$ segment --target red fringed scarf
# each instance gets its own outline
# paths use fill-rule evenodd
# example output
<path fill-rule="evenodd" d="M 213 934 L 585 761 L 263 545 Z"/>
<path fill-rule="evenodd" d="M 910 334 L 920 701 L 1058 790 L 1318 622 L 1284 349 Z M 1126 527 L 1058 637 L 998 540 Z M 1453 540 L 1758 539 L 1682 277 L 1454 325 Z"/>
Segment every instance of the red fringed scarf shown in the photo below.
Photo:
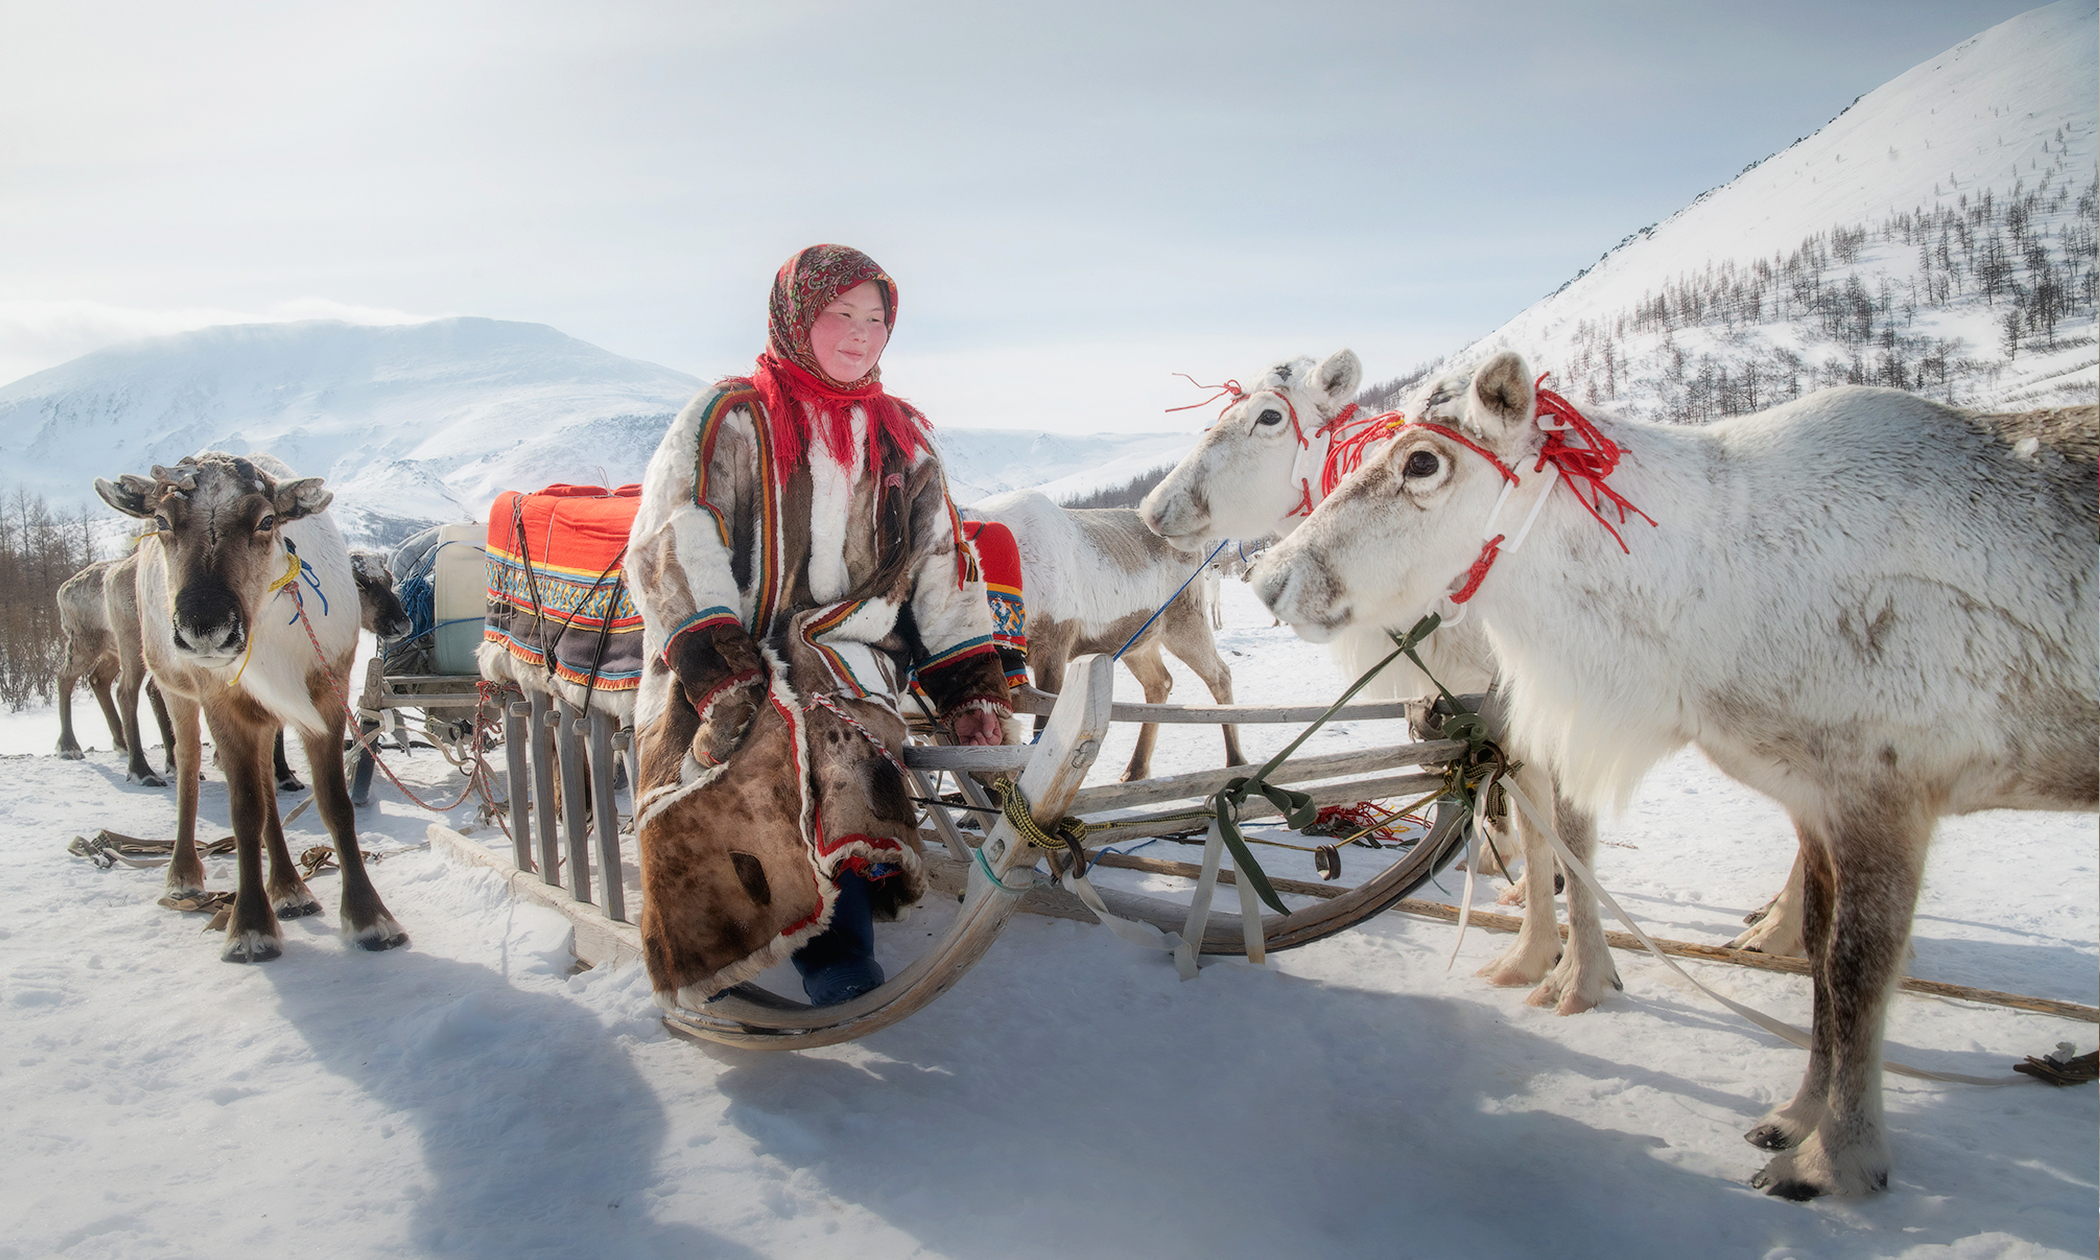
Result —
<path fill-rule="evenodd" d="M 859 404 L 869 417 L 870 439 L 864 458 L 870 468 L 876 459 L 876 435 L 881 435 L 907 457 L 918 448 L 930 426 L 916 408 L 887 394 L 878 380 L 870 380 L 858 389 L 840 389 L 819 374 L 813 374 L 768 352 L 761 355 L 749 382 L 761 396 L 772 436 L 776 478 L 783 484 L 806 457 L 814 435 L 820 435 L 825 449 L 838 463 L 847 464 L 852 457 L 851 409 Z"/>
<path fill-rule="evenodd" d="M 883 296 L 891 327 L 898 309 L 896 285 L 867 255 L 847 247 L 822 243 L 797 252 L 777 273 L 769 300 L 768 345 L 749 378 L 731 378 L 724 386 L 746 380 L 761 395 L 771 436 L 776 478 L 782 485 L 805 460 L 814 436 L 820 436 L 826 451 L 842 465 L 852 459 L 851 408 L 860 405 L 869 418 L 867 465 L 872 468 L 879 439 L 885 439 L 907 458 L 926 440 L 931 426 L 915 407 L 884 392 L 878 367 L 851 384 L 835 381 L 822 371 L 811 348 L 810 329 L 826 306 L 863 282 L 875 281 Z"/>

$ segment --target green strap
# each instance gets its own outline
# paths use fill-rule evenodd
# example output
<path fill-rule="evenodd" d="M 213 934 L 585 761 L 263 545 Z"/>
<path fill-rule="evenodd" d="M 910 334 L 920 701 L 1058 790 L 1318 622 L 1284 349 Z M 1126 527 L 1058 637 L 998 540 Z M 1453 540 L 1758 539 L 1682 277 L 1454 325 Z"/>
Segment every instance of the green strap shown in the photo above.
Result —
<path fill-rule="evenodd" d="M 1432 611 L 1404 635 L 1392 635 L 1397 648 L 1365 672 L 1317 719 L 1250 776 L 1233 779 L 1212 798 L 1212 808 L 1223 842 L 1233 856 L 1235 867 L 1266 905 L 1280 914 L 1290 914 L 1252 854 L 1239 830 L 1239 812 L 1250 793 L 1260 793 L 1284 815 L 1285 826 L 1301 832 L 1318 817 L 1309 795 L 1270 784 L 1264 780 L 1388 665 L 1405 654 L 1435 685 L 1457 713 L 1445 723 L 1446 738 L 1463 739 L 1475 748 L 1486 739 L 1485 722 L 1464 708 L 1422 663 L 1415 649 L 1441 624 L 1441 617 Z"/>

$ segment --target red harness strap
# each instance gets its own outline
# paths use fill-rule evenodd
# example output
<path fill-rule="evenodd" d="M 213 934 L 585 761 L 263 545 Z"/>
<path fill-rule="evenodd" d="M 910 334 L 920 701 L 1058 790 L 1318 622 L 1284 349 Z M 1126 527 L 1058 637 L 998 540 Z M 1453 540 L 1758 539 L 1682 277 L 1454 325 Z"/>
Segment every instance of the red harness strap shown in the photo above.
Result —
<path fill-rule="evenodd" d="M 1533 472 L 1541 472 L 1551 463 L 1565 479 L 1584 482 L 1589 492 L 1575 491 L 1576 499 L 1617 541 L 1625 553 L 1631 551 L 1617 530 L 1600 513 L 1604 500 L 1617 507 L 1621 525 L 1630 511 L 1655 527 L 1658 523 L 1604 483 L 1623 456 L 1623 451 L 1559 394 L 1536 386 L 1546 378 L 1543 374 L 1535 384 L 1538 417 L 1553 416 L 1561 423 L 1548 426 Z M 1403 427 L 1427 428 L 1472 450 L 1491 463 L 1512 487 L 1521 483 L 1518 475 L 1493 452 L 1446 425 L 1418 420 L 1385 426 L 1376 432 L 1393 432 Z M 1474 597 L 1496 559 L 1507 536 L 1499 533 L 1486 541 L 1459 589 L 1448 596 L 1452 603 L 1462 605 Z M 1573 432 L 1588 445 L 1573 446 L 1566 435 Z M 1356 436 L 1358 462 L 1366 434 Z"/>

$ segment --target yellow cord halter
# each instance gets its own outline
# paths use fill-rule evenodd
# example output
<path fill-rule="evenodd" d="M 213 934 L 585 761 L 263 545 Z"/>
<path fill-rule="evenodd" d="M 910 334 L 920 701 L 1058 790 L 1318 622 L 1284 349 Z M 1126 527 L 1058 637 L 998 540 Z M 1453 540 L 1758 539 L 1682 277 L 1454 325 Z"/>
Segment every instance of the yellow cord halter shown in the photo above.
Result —
<path fill-rule="evenodd" d="M 282 576 L 271 583 L 266 594 L 266 599 L 294 584 L 300 576 L 302 563 L 296 554 L 287 550 L 287 569 Z M 227 684 L 230 689 L 238 684 L 251 657 L 254 644 L 254 628 L 251 626 L 240 666 Z"/>

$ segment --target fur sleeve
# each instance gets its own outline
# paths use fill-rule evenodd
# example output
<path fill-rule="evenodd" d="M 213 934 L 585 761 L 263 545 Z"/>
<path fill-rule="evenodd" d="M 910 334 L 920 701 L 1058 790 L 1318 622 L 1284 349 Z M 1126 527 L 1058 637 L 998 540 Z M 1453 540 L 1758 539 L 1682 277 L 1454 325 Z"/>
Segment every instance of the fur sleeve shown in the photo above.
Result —
<path fill-rule="evenodd" d="M 650 675 L 658 675 L 676 653 L 677 639 L 699 631 L 742 630 L 749 611 L 733 577 L 731 524 L 745 507 L 754 453 L 748 409 L 723 407 L 720 390 L 704 390 L 680 414 L 664 436 L 645 473 L 640 505 L 630 533 L 627 567 L 644 624 L 644 649 Z M 660 713 L 662 681 L 652 687 L 645 677 L 643 706 Z"/>
<path fill-rule="evenodd" d="M 918 681 L 943 717 L 969 706 L 1011 712 L 1003 664 L 993 643 L 986 587 L 973 554 L 960 539 L 958 519 L 936 460 L 929 476 L 925 476 L 913 505 L 912 610 L 926 656 L 916 664 Z"/>

